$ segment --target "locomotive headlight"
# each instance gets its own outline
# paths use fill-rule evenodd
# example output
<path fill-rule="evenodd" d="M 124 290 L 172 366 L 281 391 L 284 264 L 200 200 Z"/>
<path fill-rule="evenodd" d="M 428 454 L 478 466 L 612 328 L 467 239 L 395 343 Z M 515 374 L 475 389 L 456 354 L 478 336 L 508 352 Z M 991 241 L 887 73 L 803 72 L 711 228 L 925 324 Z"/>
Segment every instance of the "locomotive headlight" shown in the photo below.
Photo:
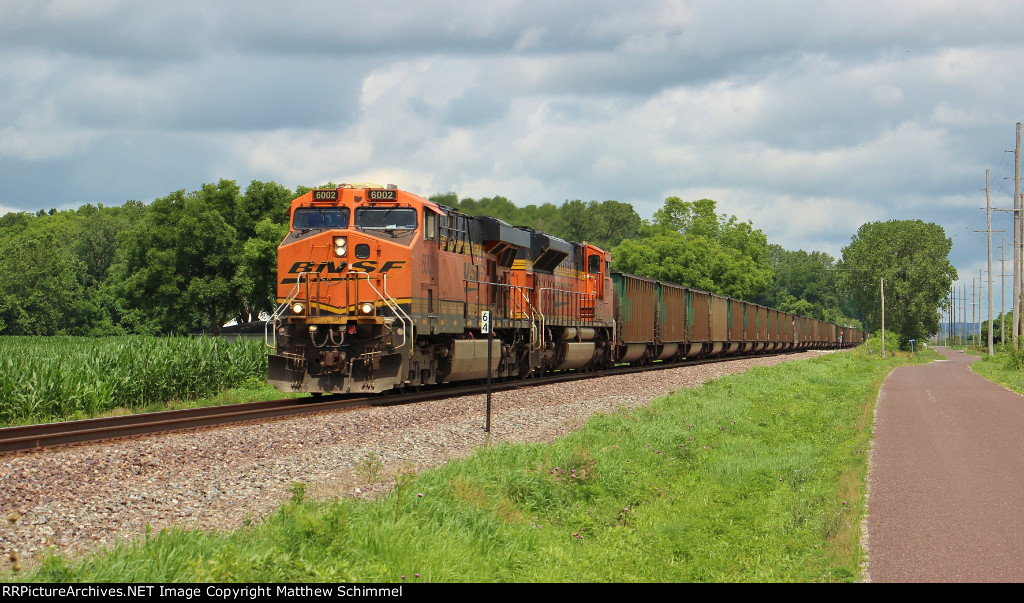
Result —
<path fill-rule="evenodd" d="M 361 304 L 360 310 L 362 314 L 367 315 L 372 314 L 374 308 L 372 304 L 368 302 Z"/>
<path fill-rule="evenodd" d="M 304 309 L 304 305 L 301 303 L 294 303 L 291 308 L 294 314 L 302 314 Z"/>
<path fill-rule="evenodd" d="M 345 257 L 347 254 L 347 237 L 341 236 L 339 237 L 334 237 L 333 241 L 334 243 L 334 251 L 337 257 Z"/>

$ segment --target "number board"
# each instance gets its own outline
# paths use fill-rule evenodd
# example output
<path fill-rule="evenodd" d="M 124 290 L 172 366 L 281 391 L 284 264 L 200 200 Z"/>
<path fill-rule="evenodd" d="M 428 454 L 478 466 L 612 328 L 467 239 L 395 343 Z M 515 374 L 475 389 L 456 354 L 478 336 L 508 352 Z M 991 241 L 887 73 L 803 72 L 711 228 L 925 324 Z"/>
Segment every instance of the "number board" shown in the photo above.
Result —
<path fill-rule="evenodd" d="M 367 197 L 369 201 L 397 201 L 397 190 L 389 189 L 367 189 Z"/>
<path fill-rule="evenodd" d="M 488 333 L 491 331 L 491 327 L 490 323 L 491 319 L 491 312 L 486 310 L 481 311 L 480 322 L 480 328 L 482 333 Z"/>
<path fill-rule="evenodd" d="M 314 201 L 336 201 L 339 199 L 338 190 L 313 190 L 312 192 Z"/>

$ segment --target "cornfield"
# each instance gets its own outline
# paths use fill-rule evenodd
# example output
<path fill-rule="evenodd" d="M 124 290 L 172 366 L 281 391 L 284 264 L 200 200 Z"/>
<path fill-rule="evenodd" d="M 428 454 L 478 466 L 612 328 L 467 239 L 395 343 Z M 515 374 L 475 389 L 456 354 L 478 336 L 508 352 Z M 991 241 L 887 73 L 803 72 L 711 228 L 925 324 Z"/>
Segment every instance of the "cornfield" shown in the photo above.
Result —
<path fill-rule="evenodd" d="M 127 336 L 99 338 L 60 337 L 0 337 L 0 425 L 59 420 L 82 416 L 91 416 L 122 407 L 136 409 L 176 400 L 191 400 L 216 394 L 227 388 L 240 385 L 251 379 L 264 380 L 267 369 L 266 349 L 261 341 L 232 342 L 206 337 L 158 337 Z"/>

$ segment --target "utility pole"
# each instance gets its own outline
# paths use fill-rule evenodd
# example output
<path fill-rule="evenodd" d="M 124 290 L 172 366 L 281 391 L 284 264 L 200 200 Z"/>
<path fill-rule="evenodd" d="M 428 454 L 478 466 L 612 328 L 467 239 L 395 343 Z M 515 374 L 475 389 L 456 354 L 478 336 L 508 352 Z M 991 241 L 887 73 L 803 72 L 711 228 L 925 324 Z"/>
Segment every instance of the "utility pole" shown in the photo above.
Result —
<path fill-rule="evenodd" d="M 953 341 L 955 341 L 956 334 L 955 331 L 955 320 L 956 304 L 954 291 L 955 289 L 951 284 L 948 295 L 950 303 L 949 324 L 949 330 Z"/>
<path fill-rule="evenodd" d="M 987 220 L 988 242 L 988 263 L 989 283 L 988 287 L 989 293 L 988 322 L 988 352 L 990 356 L 994 354 L 993 320 L 992 283 L 992 236 L 990 189 L 989 184 L 989 170 L 986 168 L 986 204 Z"/>
<path fill-rule="evenodd" d="M 953 318 L 955 311 L 955 304 L 953 292 L 953 288 L 952 285 L 947 293 L 947 297 L 949 302 L 948 327 L 949 338 L 947 340 L 947 345 L 951 345 L 951 341 L 955 338 L 954 326 L 955 322 Z"/>
<path fill-rule="evenodd" d="M 963 312 L 963 284 L 958 292 L 954 286 L 954 295 L 956 300 L 957 308 L 956 320 L 958 324 L 960 335 L 958 341 L 959 345 L 963 345 L 966 334 L 965 325 L 962 318 Z"/>
<path fill-rule="evenodd" d="M 963 301 L 961 307 L 961 311 L 964 315 L 964 318 L 961 322 L 961 328 L 964 332 L 964 340 L 963 345 L 966 346 L 968 345 L 967 340 L 967 280 L 962 288 L 964 292 L 961 297 Z"/>
<path fill-rule="evenodd" d="M 955 320 L 957 304 L 956 304 L 955 287 L 951 285 L 949 295 L 951 307 L 949 319 L 950 326 L 950 330 L 954 343 L 956 339 Z"/>
<path fill-rule="evenodd" d="M 1014 306 L 1013 315 L 1013 332 L 1014 348 L 1017 349 L 1020 330 L 1020 314 L 1019 310 L 1021 290 L 1020 271 L 1020 247 L 1021 243 L 1020 230 L 1021 217 L 1020 212 L 1021 208 L 1020 189 L 1020 154 L 1022 125 L 1020 121 L 1016 125 L 1015 165 L 1014 188 L 1014 235 L 1013 244 L 1014 248 L 1013 291 Z"/>
<path fill-rule="evenodd" d="M 1003 349 L 1005 350 L 1006 341 L 1005 340 L 1005 286 L 1005 232 L 1002 236 L 1001 255 L 1001 320 L 1001 344 Z"/>
<path fill-rule="evenodd" d="M 983 291 L 982 270 L 979 269 L 978 285 L 977 306 L 978 310 L 977 315 L 977 322 L 976 326 L 977 338 L 977 346 L 980 350 L 982 346 L 981 334 L 982 312 L 981 302 Z"/>
<path fill-rule="evenodd" d="M 885 314 L 884 291 L 884 277 L 880 277 L 881 310 L 881 327 L 882 357 L 886 358 L 885 343 Z"/>
<path fill-rule="evenodd" d="M 989 308 L 988 317 L 989 325 L 988 342 L 989 356 L 994 353 L 992 318 L 993 313 L 991 292 L 992 288 L 992 233 L 1001 231 L 992 231 L 991 216 L 993 210 L 991 206 L 990 191 L 990 170 L 986 169 L 986 179 L 985 183 L 986 201 L 987 227 L 986 231 L 974 231 L 977 232 L 987 232 L 988 254 L 987 258 L 989 279 L 988 283 L 989 299 Z M 980 290 L 982 286 L 981 276 L 979 271 L 979 280 L 978 315 L 981 316 L 980 297 Z"/>
<path fill-rule="evenodd" d="M 950 323 L 948 319 L 948 312 L 947 317 L 943 326 L 942 331 L 944 332 L 945 336 L 946 345 L 948 345 L 949 339 L 949 325 Z M 946 300 L 948 304 L 949 301 L 949 296 L 947 291 L 947 295 Z M 943 345 L 941 341 L 940 341 L 939 345 Z"/>

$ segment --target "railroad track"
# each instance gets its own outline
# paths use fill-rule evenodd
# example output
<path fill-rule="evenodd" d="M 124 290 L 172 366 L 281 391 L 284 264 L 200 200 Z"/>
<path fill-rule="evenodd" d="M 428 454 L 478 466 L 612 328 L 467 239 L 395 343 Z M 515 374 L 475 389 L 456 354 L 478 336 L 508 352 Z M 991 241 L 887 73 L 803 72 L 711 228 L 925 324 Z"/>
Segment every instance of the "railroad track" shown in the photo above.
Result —
<path fill-rule="evenodd" d="M 122 438 L 221 426 L 230 424 L 290 417 L 366 406 L 402 404 L 456 396 L 480 395 L 486 392 L 486 385 L 460 385 L 426 389 L 417 392 L 359 397 L 341 395 L 267 401 L 99 418 L 55 423 L 12 427 L 0 429 L 0 455 L 72 444 L 90 443 Z M 567 373 L 538 378 L 492 383 L 492 390 L 497 391 L 544 385 L 575 380 L 626 374 L 648 370 L 660 370 L 750 358 L 750 356 L 706 359 L 683 363 L 659 363 L 641 367 L 625 367 L 594 373 Z M 785 355 L 793 352 L 783 352 L 769 355 Z"/>

